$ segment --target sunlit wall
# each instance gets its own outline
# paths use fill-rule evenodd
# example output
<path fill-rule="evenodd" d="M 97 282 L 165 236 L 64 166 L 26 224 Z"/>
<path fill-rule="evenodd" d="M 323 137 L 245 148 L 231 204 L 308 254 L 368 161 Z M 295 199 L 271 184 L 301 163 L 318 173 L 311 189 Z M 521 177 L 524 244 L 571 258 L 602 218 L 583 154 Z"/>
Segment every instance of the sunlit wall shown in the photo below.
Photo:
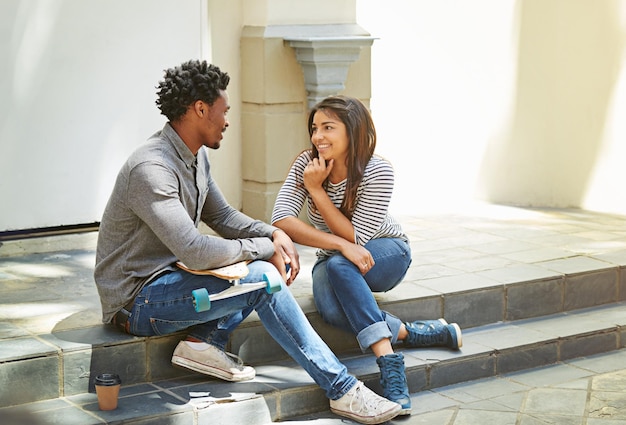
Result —
<path fill-rule="evenodd" d="M 626 213 L 626 195 L 619 189 L 626 178 L 623 114 L 626 94 L 623 79 L 624 8 L 625 1 L 563 0 L 442 0 L 435 2 L 424 0 L 391 0 L 383 3 L 360 0 L 359 4 L 359 22 L 379 38 L 373 49 L 373 107 L 380 138 L 380 152 L 394 161 L 398 178 L 395 208 L 411 212 L 426 209 L 454 209 L 474 200 L 528 206 L 577 207 Z"/>
<path fill-rule="evenodd" d="M 335 16 L 333 22 L 354 20 L 377 38 L 372 48 L 372 108 L 379 135 L 379 152 L 393 161 L 398 179 L 393 209 L 414 213 L 435 209 L 457 209 L 474 200 L 517 205 L 559 207 L 578 207 L 626 214 L 625 167 L 626 150 L 624 44 L 626 29 L 626 0 L 360 0 L 324 1 L 324 6 L 304 0 L 2 0 L 0 8 L 0 99 L 0 231 L 98 221 L 117 171 L 130 152 L 165 122 L 154 106 L 154 86 L 162 76 L 162 69 L 192 57 L 205 57 L 224 67 L 234 78 L 229 90 L 234 107 L 226 142 L 217 154 L 213 172 L 233 205 L 241 207 L 241 150 L 239 49 L 242 24 L 322 23 L 325 16 Z"/>
<path fill-rule="evenodd" d="M 204 47 L 202 42 L 203 0 L 187 0 L 175 3 L 168 0 L 126 0 L 94 1 L 70 0 L 2 0 L 0 4 L 0 152 L 0 231 L 7 230 L 88 223 L 99 220 L 119 168 L 128 155 L 165 123 L 155 104 L 155 88 L 164 68 L 201 55 Z"/>

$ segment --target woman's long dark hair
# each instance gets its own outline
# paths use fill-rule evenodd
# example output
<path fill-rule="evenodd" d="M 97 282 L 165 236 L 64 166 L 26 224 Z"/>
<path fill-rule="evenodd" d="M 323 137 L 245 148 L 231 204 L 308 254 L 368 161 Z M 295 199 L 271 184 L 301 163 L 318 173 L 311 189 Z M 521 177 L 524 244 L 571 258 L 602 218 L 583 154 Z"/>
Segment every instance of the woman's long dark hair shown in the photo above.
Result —
<path fill-rule="evenodd" d="M 341 95 L 326 98 L 313 107 L 309 114 L 308 122 L 309 136 L 312 137 L 314 116 L 316 112 L 321 111 L 330 116 L 337 118 L 345 125 L 349 141 L 348 153 L 346 161 L 348 172 L 345 195 L 340 208 L 341 212 L 349 219 L 351 219 L 356 206 L 357 189 L 363 177 L 365 168 L 372 156 L 376 146 L 376 133 L 374 124 L 369 110 L 359 99 Z M 312 143 L 312 156 L 318 159 L 319 153 Z M 328 180 L 324 182 L 325 189 L 328 184 Z"/>

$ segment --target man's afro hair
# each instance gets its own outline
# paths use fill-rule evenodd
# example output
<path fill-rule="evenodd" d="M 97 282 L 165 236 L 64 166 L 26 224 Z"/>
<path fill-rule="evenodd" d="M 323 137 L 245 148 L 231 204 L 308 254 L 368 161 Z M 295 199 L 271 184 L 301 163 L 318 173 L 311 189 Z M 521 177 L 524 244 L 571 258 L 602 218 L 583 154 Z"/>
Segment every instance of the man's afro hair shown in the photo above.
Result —
<path fill-rule="evenodd" d="M 193 103 L 200 99 L 211 106 L 220 95 L 220 90 L 226 90 L 230 79 L 229 75 L 221 70 L 216 66 L 203 61 L 195 60 L 190 60 L 176 67 L 165 70 L 165 77 L 157 86 L 157 98 L 156 103 L 162 114 L 166 116 L 171 122 L 175 122 L 182 117 Z"/>

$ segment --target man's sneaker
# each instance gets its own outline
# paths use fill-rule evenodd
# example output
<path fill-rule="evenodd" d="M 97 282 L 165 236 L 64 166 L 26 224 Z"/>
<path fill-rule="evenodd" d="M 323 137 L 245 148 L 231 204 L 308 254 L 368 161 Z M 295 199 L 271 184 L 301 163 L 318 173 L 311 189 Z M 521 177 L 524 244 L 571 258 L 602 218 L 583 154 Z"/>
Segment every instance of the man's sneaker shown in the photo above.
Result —
<path fill-rule="evenodd" d="M 239 357 L 221 350 L 215 346 L 202 342 L 180 341 L 174 352 L 171 360 L 172 364 L 186 368 L 197 372 L 233 382 L 249 380 L 255 378 L 255 371 L 252 367 L 244 366 L 242 361 Z"/>
<path fill-rule="evenodd" d="M 404 340 L 404 345 L 412 348 L 442 346 L 454 349 L 459 349 L 462 345 L 462 335 L 460 327 L 455 323 L 449 324 L 443 318 L 436 320 L 424 320 L 404 323 L 409 335 Z"/>
<path fill-rule="evenodd" d="M 380 369 L 381 376 L 380 379 L 380 384 L 383 390 L 383 397 L 389 400 L 397 403 L 401 405 L 402 409 L 398 415 L 409 415 L 411 412 L 411 403 L 405 371 L 404 357 L 402 353 L 393 353 L 378 357 L 376 361 Z"/>
<path fill-rule="evenodd" d="M 363 424 L 379 424 L 387 421 L 397 416 L 402 409 L 399 404 L 388 400 L 378 395 L 368 388 L 359 380 L 347 393 L 337 400 L 330 400 L 330 410 L 334 413 L 341 416 L 349 418 Z"/>

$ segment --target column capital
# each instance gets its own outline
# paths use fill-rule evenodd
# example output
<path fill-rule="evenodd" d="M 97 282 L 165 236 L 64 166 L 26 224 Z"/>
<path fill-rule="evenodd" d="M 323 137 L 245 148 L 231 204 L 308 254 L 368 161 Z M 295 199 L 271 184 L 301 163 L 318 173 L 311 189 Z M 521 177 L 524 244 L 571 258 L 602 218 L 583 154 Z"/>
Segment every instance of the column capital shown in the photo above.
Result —
<path fill-rule="evenodd" d="M 283 39 L 296 51 L 296 58 L 303 71 L 309 109 L 325 97 L 339 93 L 345 88 L 345 83 L 350 65 L 358 60 L 362 48 L 371 46 L 376 38 L 370 35 L 357 25 L 351 24 L 340 25 L 332 24 L 328 25 L 311 25 L 291 26 L 284 28 Z"/>

